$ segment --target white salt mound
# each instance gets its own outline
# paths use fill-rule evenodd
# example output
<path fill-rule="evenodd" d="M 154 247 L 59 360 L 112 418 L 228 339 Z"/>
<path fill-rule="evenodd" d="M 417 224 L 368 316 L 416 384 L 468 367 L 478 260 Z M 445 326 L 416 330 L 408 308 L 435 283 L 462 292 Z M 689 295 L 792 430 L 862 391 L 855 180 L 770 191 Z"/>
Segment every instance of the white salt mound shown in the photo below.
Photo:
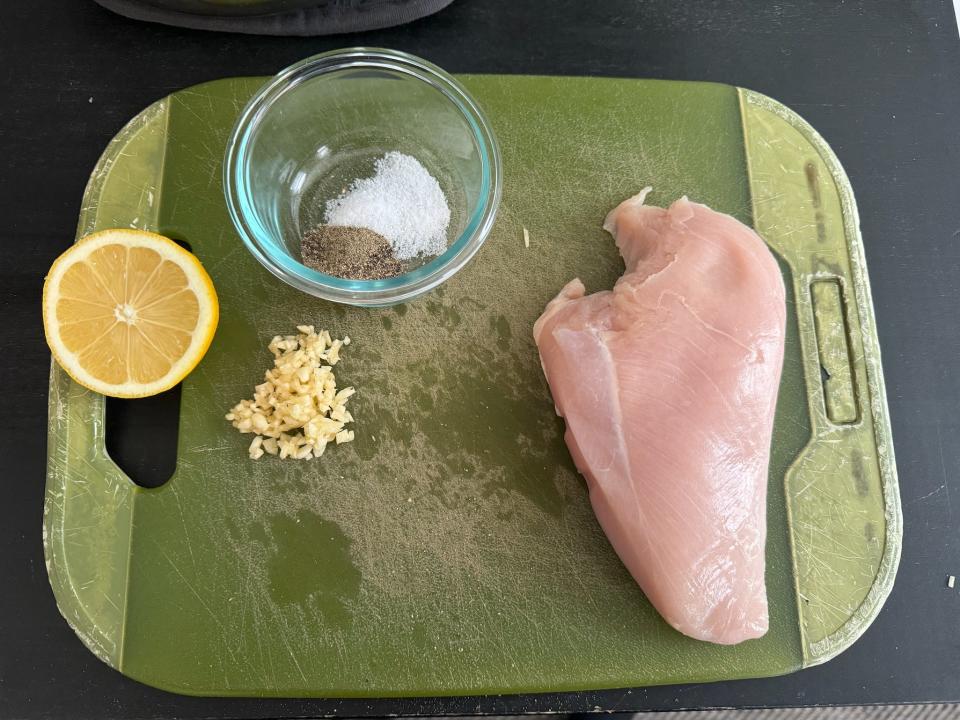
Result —
<path fill-rule="evenodd" d="M 420 255 L 432 256 L 441 254 L 447 249 L 447 230 L 450 220 L 450 212 L 445 196 L 436 179 L 414 157 L 394 151 L 375 161 L 375 173 L 372 177 L 355 180 L 344 195 L 326 203 L 325 222 L 330 225 L 365 227 L 378 233 L 389 241 L 398 260 L 407 260 Z"/>

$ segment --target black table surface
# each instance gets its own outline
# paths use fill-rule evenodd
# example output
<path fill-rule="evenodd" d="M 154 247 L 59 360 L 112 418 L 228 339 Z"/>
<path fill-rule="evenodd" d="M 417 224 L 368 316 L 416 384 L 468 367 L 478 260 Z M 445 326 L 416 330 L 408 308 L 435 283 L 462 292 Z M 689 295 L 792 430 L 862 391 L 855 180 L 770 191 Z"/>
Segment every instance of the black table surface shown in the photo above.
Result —
<path fill-rule="evenodd" d="M 345 37 L 302 39 L 220 35 L 142 24 L 111 15 L 88 0 L 13 0 L 0 6 L 0 324 L 2 385 L 0 503 L 0 718 L 274 718 L 349 715 L 620 711 L 679 708 L 960 701 L 960 591 L 946 589 L 947 575 L 960 575 L 960 376 L 957 371 L 960 343 L 960 43 L 951 0 L 539 0 L 459 0 L 440 14 L 400 28 Z M 887 383 L 905 519 L 903 555 L 895 588 L 879 618 L 855 646 L 826 665 L 775 679 L 553 695 L 372 701 L 205 699 L 174 696 L 128 680 L 90 655 L 59 615 L 47 581 L 40 533 L 45 468 L 48 355 L 39 318 L 42 278 L 52 259 L 71 243 L 87 175 L 113 133 L 144 106 L 181 87 L 225 76 L 269 74 L 309 54 L 356 43 L 414 51 L 453 72 L 564 74 L 711 80 L 748 87 L 778 98 L 804 115 L 829 140 L 850 175 L 859 203 Z"/>

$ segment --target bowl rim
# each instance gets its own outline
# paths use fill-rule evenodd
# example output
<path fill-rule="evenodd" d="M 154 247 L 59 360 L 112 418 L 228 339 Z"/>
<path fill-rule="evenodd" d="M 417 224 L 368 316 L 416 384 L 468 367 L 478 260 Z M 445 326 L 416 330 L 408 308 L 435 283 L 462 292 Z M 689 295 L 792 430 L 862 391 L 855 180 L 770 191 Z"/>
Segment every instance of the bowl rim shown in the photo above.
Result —
<path fill-rule="evenodd" d="M 320 298 L 352 305 L 379 306 L 403 302 L 437 287 L 465 266 L 479 250 L 492 228 L 502 194 L 502 163 L 499 146 L 488 119 L 461 83 L 436 65 L 409 53 L 384 48 L 354 47 L 310 56 L 280 71 L 257 90 L 240 113 L 227 143 L 223 168 L 223 187 L 228 212 L 235 228 L 247 249 L 266 269 L 291 286 Z M 481 165 L 480 199 L 470 215 L 463 231 L 444 253 L 419 268 L 387 280 L 349 280 L 321 273 L 302 264 L 287 253 L 278 251 L 262 239 L 271 236 L 251 208 L 247 155 L 252 139 L 273 102 L 306 79 L 343 70 L 364 67 L 395 71 L 427 83 L 444 94 L 466 119 L 478 148 Z"/>

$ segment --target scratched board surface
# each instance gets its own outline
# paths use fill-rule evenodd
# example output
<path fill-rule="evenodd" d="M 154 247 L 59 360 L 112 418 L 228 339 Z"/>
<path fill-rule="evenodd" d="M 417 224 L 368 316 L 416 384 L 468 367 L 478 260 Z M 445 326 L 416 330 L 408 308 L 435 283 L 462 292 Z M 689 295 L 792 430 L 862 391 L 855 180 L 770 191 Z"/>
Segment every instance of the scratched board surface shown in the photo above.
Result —
<path fill-rule="evenodd" d="M 824 661 L 846 647 L 868 626 L 890 589 L 900 549 L 899 502 L 869 293 L 852 194 L 832 153 L 802 120 L 766 97 L 720 85 L 627 80 L 472 76 L 462 78 L 492 120 L 504 157 L 504 201 L 492 234 L 475 261 L 441 288 L 409 304 L 383 309 L 347 308 L 297 293 L 263 270 L 246 251 L 228 221 L 221 185 L 223 146 L 239 111 L 262 79 L 224 80 L 178 92 L 143 111 L 111 143 L 90 179 L 77 235 L 112 226 L 143 226 L 188 242 L 210 272 L 221 299 L 221 323 L 207 357 L 183 383 L 177 468 L 167 485 L 149 490 L 137 487 L 111 462 L 103 447 L 103 399 L 74 385 L 55 365 L 51 372 L 49 461 L 44 536 L 51 582 L 65 618 L 94 653 L 128 676 L 174 691 L 213 695 L 360 696 L 504 693 L 631 686 L 774 675 Z M 575 275 L 591 290 L 608 288 L 623 270 L 614 245 L 599 226 L 608 208 L 649 183 L 659 205 L 685 194 L 754 225 L 779 255 L 788 287 L 789 331 L 770 467 L 767 562 L 771 625 L 766 637 L 729 648 L 687 639 L 661 621 L 612 552 L 590 509 L 584 484 L 571 463 L 532 342 L 531 325 L 553 294 Z M 354 339 L 336 369 L 340 385 L 354 385 L 355 440 L 312 462 L 246 459 L 250 436 L 239 436 L 222 417 L 237 400 L 248 396 L 270 363 L 267 342 L 305 322 Z"/>

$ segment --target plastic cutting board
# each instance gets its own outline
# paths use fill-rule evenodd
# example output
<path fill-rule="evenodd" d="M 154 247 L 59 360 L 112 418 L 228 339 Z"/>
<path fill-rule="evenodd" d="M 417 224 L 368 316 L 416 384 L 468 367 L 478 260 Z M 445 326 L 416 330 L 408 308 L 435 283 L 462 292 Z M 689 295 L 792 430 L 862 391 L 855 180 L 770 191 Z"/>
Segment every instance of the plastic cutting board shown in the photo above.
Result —
<path fill-rule="evenodd" d="M 209 354 L 183 384 L 176 475 L 152 491 L 135 486 L 103 449 L 103 398 L 81 389 L 54 365 L 50 383 L 49 450 L 44 536 L 50 579 L 61 611 L 83 642 L 102 660 L 132 678 L 177 692 L 211 695 L 296 696 L 393 696 L 558 691 L 769 676 L 825 661 L 853 643 L 876 615 L 893 583 L 901 543 L 900 508 L 879 355 L 854 198 L 835 156 L 810 126 L 779 103 L 749 91 L 713 84 L 576 78 L 469 76 L 461 78 L 491 118 L 503 150 L 505 188 L 497 226 L 474 262 L 440 289 L 406 305 L 374 310 L 340 307 L 293 291 L 256 264 L 233 231 L 222 197 L 221 158 L 236 115 L 263 79 L 224 80 L 177 92 L 142 111 L 108 146 L 85 192 L 77 235 L 113 226 L 143 227 L 187 240 L 210 272 L 221 299 L 221 323 Z M 599 227 L 608 209 L 650 183 L 652 203 L 665 204 L 684 194 L 753 225 L 780 257 L 788 289 L 789 327 L 770 469 L 767 579 L 772 624 L 766 637 L 729 648 L 687 639 L 664 624 L 623 568 L 594 519 L 583 482 L 570 461 L 531 337 L 531 325 L 551 297 L 575 275 L 591 290 L 609 288 L 623 270 L 613 242 Z M 357 439 L 310 463 L 247 459 L 247 443 L 222 417 L 235 401 L 248 396 L 270 362 L 267 341 L 305 322 L 354 338 L 337 370 L 339 382 L 359 388 L 352 403 Z"/>

